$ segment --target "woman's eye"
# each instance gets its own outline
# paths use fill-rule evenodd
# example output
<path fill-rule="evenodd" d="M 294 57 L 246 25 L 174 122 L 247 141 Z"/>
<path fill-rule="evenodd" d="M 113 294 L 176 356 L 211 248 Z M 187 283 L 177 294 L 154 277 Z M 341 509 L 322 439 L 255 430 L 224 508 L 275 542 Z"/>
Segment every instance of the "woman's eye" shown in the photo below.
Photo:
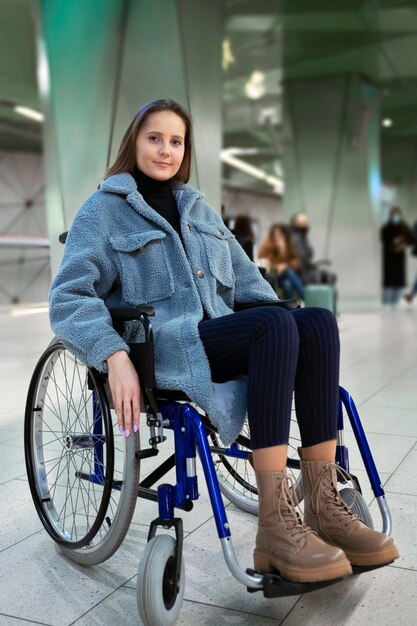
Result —
<path fill-rule="evenodd" d="M 182 144 L 183 143 L 179 140 L 173 140 L 173 142 L 172 143 L 177 146 L 181 146 Z"/>
<path fill-rule="evenodd" d="M 156 136 L 149 136 L 149 140 L 152 141 L 157 141 L 158 139 L 158 137 Z"/>

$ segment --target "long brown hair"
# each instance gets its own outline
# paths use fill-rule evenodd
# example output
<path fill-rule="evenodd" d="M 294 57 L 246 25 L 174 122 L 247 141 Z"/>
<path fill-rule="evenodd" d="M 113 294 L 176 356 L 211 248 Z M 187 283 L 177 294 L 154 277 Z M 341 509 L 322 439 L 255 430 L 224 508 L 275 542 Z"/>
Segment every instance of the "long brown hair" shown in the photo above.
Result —
<path fill-rule="evenodd" d="M 117 156 L 113 164 L 107 169 L 105 178 L 121 173 L 126 172 L 132 173 L 136 166 L 136 139 L 139 131 L 149 115 L 156 112 L 167 111 L 171 111 L 177 114 L 184 122 L 186 130 L 184 141 L 184 155 L 183 160 L 174 180 L 186 183 L 190 178 L 192 154 L 192 122 L 190 116 L 181 105 L 170 99 L 160 99 L 149 102 L 138 110 L 127 129 L 122 139 Z"/>
<path fill-rule="evenodd" d="M 273 265 L 282 262 L 290 261 L 298 258 L 298 256 L 292 242 L 289 229 L 285 224 L 275 223 L 270 228 L 268 236 L 261 245 L 258 255 L 259 258 L 267 258 Z M 274 234 L 276 230 L 280 230 L 282 233 L 285 241 L 286 253 L 280 250 L 277 246 L 274 239 Z"/>

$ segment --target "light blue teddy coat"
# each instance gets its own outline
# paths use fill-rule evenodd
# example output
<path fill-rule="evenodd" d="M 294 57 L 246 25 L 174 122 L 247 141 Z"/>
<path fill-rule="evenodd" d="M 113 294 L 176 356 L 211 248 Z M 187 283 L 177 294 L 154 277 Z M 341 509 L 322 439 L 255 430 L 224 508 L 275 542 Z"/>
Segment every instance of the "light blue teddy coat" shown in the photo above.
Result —
<path fill-rule="evenodd" d="M 156 379 L 158 388 L 181 389 L 207 413 L 226 444 L 233 441 L 241 429 L 246 409 L 246 382 L 242 380 L 221 384 L 212 384 L 209 363 L 197 329 L 205 310 L 210 318 L 231 314 L 235 303 L 277 300 L 276 295 L 215 211 L 204 202 L 202 193 L 185 184 L 180 184 L 173 190 L 179 211 L 184 246 L 177 232 L 159 214 L 146 204 L 130 174 L 122 173 L 104 180 L 97 191 L 89 197 L 76 214 L 67 239 L 61 267 L 50 288 L 50 319 L 53 330 L 75 356 L 100 371 L 106 371 L 106 358 L 119 349 L 128 351 L 127 337 L 121 338 L 113 328 L 107 306 L 149 304 L 155 307 L 156 314 L 153 320 Z"/>

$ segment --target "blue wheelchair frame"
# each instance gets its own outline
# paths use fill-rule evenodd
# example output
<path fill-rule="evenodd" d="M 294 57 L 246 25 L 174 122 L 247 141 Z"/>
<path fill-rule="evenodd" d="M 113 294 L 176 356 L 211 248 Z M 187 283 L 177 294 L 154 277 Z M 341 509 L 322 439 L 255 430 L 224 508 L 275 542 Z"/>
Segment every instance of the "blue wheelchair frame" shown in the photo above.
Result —
<path fill-rule="evenodd" d="M 316 583 L 298 583 L 286 581 L 277 574 L 265 574 L 249 569 L 244 571 L 237 561 L 232 544 L 230 527 L 223 502 L 208 440 L 208 433 L 202 415 L 188 402 L 179 397 L 172 401 L 156 399 L 153 392 L 155 386 L 153 364 L 153 342 L 152 329 L 148 315 L 153 313 L 144 310 L 140 312 L 123 310 L 116 313 L 112 312 L 113 322 L 117 327 L 117 315 L 121 321 L 136 318 L 142 323 L 145 333 L 145 343 L 131 345 L 137 356 L 136 365 L 142 381 L 147 411 L 147 423 L 150 428 L 150 448 L 137 451 L 137 457 L 141 459 L 158 455 L 157 445 L 164 441 L 163 429 L 173 430 L 175 453 L 138 486 L 138 496 L 158 501 L 158 517 L 151 522 L 148 541 L 154 536 L 158 526 L 166 528 L 174 526 L 176 533 L 176 576 L 179 581 L 182 556 L 182 520 L 175 517 L 175 509 L 192 510 L 194 501 L 199 498 L 196 468 L 196 454 L 198 449 L 220 541 L 226 563 L 234 577 L 252 591 L 262 590 L 266 598 L 299 594 L 332 584 L 335 580 Z M 344 471 L 349 472 L 349 455 L 343 439 L 344 421 L 344 409 L 348 417 L 374 494 L 379 506 L 383 524 L 382 532 L 390 536 L 392 528 L 391 517 L 379 476 L 353 399 L 343 387 L 339 387 L 336 462 Z M 102 483 L 104 479 L 102 474 L 103 460 L 103 438 L 100 409 L 93 396 L 95 408 L 94 429 L 94 445 L 95 471 L 89 480 Z M 166 484 L 158 485 L 157 496 L 150 493 L 149 486 L 153 484 L 175 465 L 176 471 L 176 485 Z M 249 460 L 250 451 L 241 449 L 236 442 L 222 451 L 222 456 Z M 353 475 L 352 479 L 360 492 L 360 485 Z M 113 489 L 120 489 L 120 484 L 113 482 Z"/>
<path fill-rule="evenodd" d="M 175 517 L 175 508 L 187 511 L 192 509 L 194 501 L 199 498 L 196 468 L 196 452 L 198 451 L 206 482 L 219 538 L 221 542 L 225 560 L 232 574 L 251 591 L 263 590 L 266 597 L 273 597 L 297 594 L 323 586 L 330 583 L 290 583 L 282 579 L 277 575 L 264 575 L 251 570 L 244 571 L 237 562 L 231 541 L 231 532 L 220 490 L 205 426 L 201 415 L 191 404 L 174 401 L 158 401 L 159 412 L 154 421 L 147 424 L 158 430 L 158 439 L 163 440 L 163 428 L 174 432 L 175 452 L 176 484 L 160 484 L 157 489 L 158 509 L 158 518 L 152 522 L 149 537 L 155 536 L 157 526 L 169 527 L 175 526 L 179 548 L 177 568 L 179 573 L 181 564 L 182 530 L 182 521 Z M 348 450 L 343 441 L 344 417 L 343 409 L 345 409 L 354 433 L 372 489 L 379 506 L 383 523 L 382 531 L 387 535 L 391 534 L 392 526 L 391 517 L 379 476 L 353 399 L 345 389 L 339 387 L 338 433 L 336 463 L 349 473 L 349 459 Z M 102 471 L 103 463 L 103 440 L 100 410 L 95 402 L 94 436 L 95 440 L 94 453 L 96 472 L 89 477 L 91 481 L 101 483 L 103 479 Z M 235 443 L 222 451 L 223 456 L 248 460 L 250 452 L 242 449 Z M 138 455 L 144 457 L 157 455 L 157 451 L 151 453 L 155 448 L 149 448 Z M 120 485 L 114 484 L 113 489 L 120 489 Z"/>

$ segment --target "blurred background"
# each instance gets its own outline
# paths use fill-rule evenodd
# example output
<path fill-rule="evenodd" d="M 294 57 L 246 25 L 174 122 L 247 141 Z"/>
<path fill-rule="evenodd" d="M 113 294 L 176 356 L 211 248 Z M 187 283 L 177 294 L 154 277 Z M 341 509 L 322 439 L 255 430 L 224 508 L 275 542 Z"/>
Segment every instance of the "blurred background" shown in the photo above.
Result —
<path fill-rule="evenodd" d="M 289 222 L 296 213 L 306 214 L 310 227 L 308 237 L 314 260 L 326 259 L 337 284 L 340 310 L 380 306 L 382 273 L 381 229 L 393 205 L 401 208 L 403 223 L 411 229 L 417 218 L 417 2 L 393 0 L 66 0 L 0 0 L 0 305 L 45 302 L 51 277 L 56 272 L 62 252 L 57 235 L 69 227 L 76 209 L 97 186 L 117 150 L 122 135 L 137 108 L 151 99 L 170 96 L 191 110 L 195 128 L 195 157 L 192 184 L 202 189 L 210 203 L 233 229 L 237 216 L 249 216 L 252 227 L 255 260 L 272 224 Z M 404 247 L 406 266 L 405 290 L 413 285 L 416 266 L 411 237 Z"/>

